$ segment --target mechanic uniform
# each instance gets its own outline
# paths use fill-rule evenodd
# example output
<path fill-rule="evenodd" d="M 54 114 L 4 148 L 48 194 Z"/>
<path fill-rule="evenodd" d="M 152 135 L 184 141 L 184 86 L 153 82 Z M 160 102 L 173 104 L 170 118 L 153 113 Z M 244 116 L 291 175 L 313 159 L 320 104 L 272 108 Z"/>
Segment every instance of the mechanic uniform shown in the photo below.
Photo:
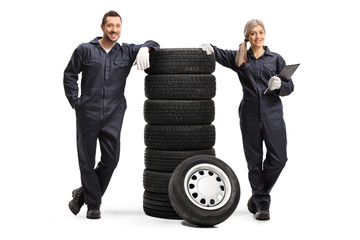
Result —
<path fill-rule="evenodd" d="M 278 54 L 271 52 L 268 47 L 264 47 L 265 53 L 256 60 L 250 48 L 247 53 L 248 61 L 240 67 L 235 66 L 235 57 L 237 51 L 223 50 L 213 46 L 215 53 L 217 62 L 224 66 L 232 69 L 237 73 L 243 88 L 243 97 L 239 109 L 240 125 L 242 133 L 243 146 L 249 172 L 249 179 L 252 190 L 253 200 L 257 206 L 262 200 L 270 203 L 270 192 L 285 165 L 287 158 L 286 146 L 287 144 L 285 123 L 283 117 L 283 109 L 281 100 L 279 96 L 284 96 L 288 95 L 295 89 L 292 80 L 288 81 L 282 81 L 280 89 L 264 93 L 268 86 L 269 79 L 279 73 L 282 68 L 286 65 L 284 59 Z M 265 159 L 263 162 L 263 140 L 267 150 Z"/>
<path fill-rule="evenodd" d="M 84 200 L 87 205 L 97 205 L 101 204 L 101 198 L 107 187 L 119 160 L 120 148 L 120 134 L 124 115 L 126 108 L 126 100 L 124 96 L 124 91 L 126 79 L 135 60 L 138 52 L 141 47 L 159 48 L 159 45 L 153 41 L 148 41 L 141 45 L 128 44 L 124 43 L 121 45 L 117 42 L 108 53 L 104 50 L 98 41 L 102 37 L 98 37 L 88 43 L 80 44 L 75 50 L 64 72 L 64 87 L 66 96 L 71 105 L 76 111 L 77 141 L 78 158 L 81 176 L 81 181 L 84 192 Z M 101 153 L 101 158 L 96 168 L 94 170 L 97 138 L 99 140 Z M 82 73 L 81 86 L 81 94 L 78 98 L 78 86 L 77 82 L 79 73 Z"/>

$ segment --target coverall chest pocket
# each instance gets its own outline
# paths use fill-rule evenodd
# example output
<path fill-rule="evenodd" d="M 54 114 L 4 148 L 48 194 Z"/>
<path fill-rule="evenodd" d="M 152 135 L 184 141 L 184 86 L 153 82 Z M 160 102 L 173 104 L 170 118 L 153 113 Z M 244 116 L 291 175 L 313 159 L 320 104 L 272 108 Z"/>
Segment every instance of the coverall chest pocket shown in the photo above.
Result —
<path fill-rule="evenodd" d="M 128 60 L 114 60 L 114 67 L 117 68 L 121 68 L 126 67 L 130 65 L 130 61 Z"/>
<path fill-rule="evenodd" d="M 276 75 L 276 68 L 274 64 L 264 64 L 263 70 L 262 73 L 264 78 L 268 80 L 272 77 Z"/>
<path fill-rule="evenodd" d="M 123 59 L 121 60 L 114 60 L 113 64 L 114 66 L 113 70 L 114 74 L 118 75 L 119 76 L 127 76 L 130 70 L 132 65 L 131 66 L 130 60 Z"/>
<path fill-rule="evenodd" d="M 86 60 L 84 63 L 83 75 L 84 74 L 90 76 L 95 76 L 99 73 L 100 67 L 100 61 L 95 59 L 96 60 Z"/>
<path fill-rule="evenodd" d="M 253 70 L 250 62 L 247 62 L 243 64 L 240 68 L 241 71 L 245 73 L 249 72 L 253 72 Z"/>
<path fill-rule="evenodd" d="M 254 73 L 254 71 L 253 67 L 252 67 L 250 62 L 246 62 L 248 63 L 244 63 L 240 68 L 240 70 L 243 76 L 247 79 L 253 79 Z M 242 78 L 239 80 L 242 81 Z"/>

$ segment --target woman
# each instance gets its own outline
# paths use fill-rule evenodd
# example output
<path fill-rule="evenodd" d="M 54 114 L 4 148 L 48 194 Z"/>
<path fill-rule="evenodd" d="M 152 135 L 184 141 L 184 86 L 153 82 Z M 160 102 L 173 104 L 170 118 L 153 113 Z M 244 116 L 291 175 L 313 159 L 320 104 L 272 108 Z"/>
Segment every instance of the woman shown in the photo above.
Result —
<path fill-rule="evenodd" d="M 244 42 L 239 45 L 239 51 L 223 50 L 209 44 L 203 44 L 200 47 L 209 54 L 215 53 L 216 61 L 222 65 L 235 71 L 238 75 L 243 88 L 243 97 L 239 109 L 240 125 L 242 133 L 244 151 L 248 167 L 249 180 L 252 190 L 252 196 L 248 202 L 248 208 L 251 213 L 255 214 L 255 218 L 259 220 L 269 220 L 270 192 L 285 165 L 287 159 L 286 146 L 287 144 L 285 123 L 283 119 L 283 113 L 281 100 L 279 96 L 285 96 L 290 94 L 295 89 L 292 81 L 283 81 L 276 76 L 285 65 L 285 61 L 280 55 L 270 51 L 268 47 L 263 45 L 265 38 L 265 28 L 263 23 L 258 20 L 250 20 L 245 26 L 244 33 L 245 37 Z M 263 162 L 263 142 L 265 142 L 267 151 L 265 160 Z M 249 50 L 247 50 L 247 41 L 251 45 Z"/>

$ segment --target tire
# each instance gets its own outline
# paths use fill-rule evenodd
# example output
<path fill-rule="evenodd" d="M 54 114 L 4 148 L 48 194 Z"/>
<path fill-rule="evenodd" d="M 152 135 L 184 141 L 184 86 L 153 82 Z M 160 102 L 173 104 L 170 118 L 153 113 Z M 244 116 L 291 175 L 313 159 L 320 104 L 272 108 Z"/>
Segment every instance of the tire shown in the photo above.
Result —
<path fill-rule="evenodd" d="M 144 104 L 144 118 L 146 122 L 150 124 L 169 125 L 188 125 L 205 124 L 209 124 L 214 121 L 215 111 L 214 100 L 150 100 L 146 100 Z"/>
<path fill-rule="evenodd" d="M 209 74 L 215 71 L 215 54 L 207 55 L 205 52 L 198 48 L 164 48 L 162 49 L 158 49 L 151 51 L 150 56 L 150 67 L 144 71 L 148 74 Z"/>
<path fill-rule="evenodd" d="M 144 136 L 145 144 L 148 148 L 162 150 L 184 151 L 191 150 L 211 149 L 215 144 L 215 126 L 211 124 L 207 125 L 153 125 L 147 124 L 145 127 Z"/>
<path fill-rule="evenodd" d="M 206 100 L 211 99 L 215 97 L 216 91 L 216 80 L 214 75 L 210 74 L 185 74 L 179 75 L 175 74 L 171 75 L 166 74 L 164 75 L 147 75 L 145 78 L 145 95 L 148 99 L 161 100 Z"/>
<path fill-rule="evenodd" d="M 169 196 L 172 206 L 181 218 L 195 225 L 209 227 L 220 223 L 226 220 L 235 210 L 238 204 L 240 197 L 240 186 L 237 177 L 230 167 L 224 162 L 214 157 L 206 155 L 199 155 L 188 158 L 184 161 L 174 170 L 169 183 Z"/>
<path fill-rule="evenodd" d="M 168 186 L 171 175 L 171 173 L 158 172 L 149 170 L 148 169 L 144 169 L 143 176 L 143 186 L 145 190 L 150 192 L 162 194 L 168 194 Z"/>
<path fill-rule="evenodd" d="M 151 217 L 156 217 L 168 219 L 181 219 L 181 217 L 176 213 L 171 204 L 168 195 L 164 194 L 159 194 L 150 192 L 145 190 L 144 192 L 143 199 L 143 209 L 146 215 L 153 216 Z"/>
<path fill-rule="evenodd" d="M 200 150 L 194 151 L 167 151 L 157 150 L 146 148 L 144 156 L 145 161 L 145 167 L 149 170 L 163 172 L 168 172 L 172 173 L 178 165 L 186 159 L 193 156 L 198 155 L 208 155 L 215 156 L 215 149 Z"/>

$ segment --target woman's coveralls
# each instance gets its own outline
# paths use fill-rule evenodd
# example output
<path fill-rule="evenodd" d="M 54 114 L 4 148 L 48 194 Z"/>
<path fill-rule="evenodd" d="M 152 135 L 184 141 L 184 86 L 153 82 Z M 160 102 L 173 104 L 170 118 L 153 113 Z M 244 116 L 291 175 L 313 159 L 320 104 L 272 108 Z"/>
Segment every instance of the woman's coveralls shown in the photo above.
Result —
<path fill-rule="evenodd" d="M 282 68 L 286 65 L 284 59 L 278 54 L 271 52 L 268 47 L 264 47 L 265 53 L 256 60 L 250 48 L 247 53 L 248 61 L 240 67 L 235 66 L 236 51 L 227 50 L 223 50 L 213 46 L 215 53 L 217 62 L 224 66 L 232 69 L 237 73 L 243 88 L 243 97 L 239 109 L 240 125 L 242 133 L 243 145 L 245 155 L 249 171 L 248 175 L 252 191 L 253 201 L 257 205 L 262 201 L 270 202 L 270 192 L 285 165 L 287 158 L 286 148 L 287 144 L 285 123 L 283 117 L 283 109 L 281 100 L 279 96 L 284 96 L 288 95 L 295 89 L 292 81 L 281 81 L 281 88 L 266 94 L 264 93 L 268 86 L 269 79 L 279 73 Z M 263 162 L 263 140 L 267 150 L 265 159 Z"/>

